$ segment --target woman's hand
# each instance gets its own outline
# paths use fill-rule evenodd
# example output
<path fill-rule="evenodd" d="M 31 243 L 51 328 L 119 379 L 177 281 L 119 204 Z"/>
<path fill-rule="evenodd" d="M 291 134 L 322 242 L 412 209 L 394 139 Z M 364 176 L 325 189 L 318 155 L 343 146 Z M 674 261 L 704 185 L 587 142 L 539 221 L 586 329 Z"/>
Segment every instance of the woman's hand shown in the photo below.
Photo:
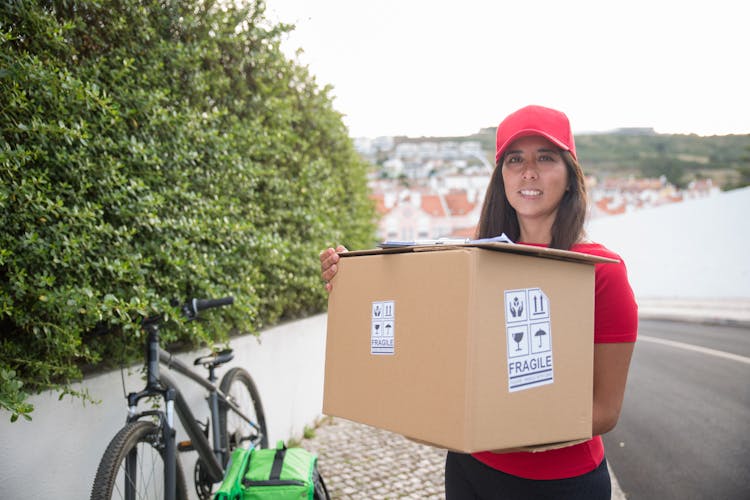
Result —
<path fill-rule="evenodd" d="M 338 245 L 335 249 L 330 247 L 322 251 L 319 256 L 321 264 L 321 276 L 325 283 L 325 288 L 329 294 L 332 290 L 332 286 L 331 281 L 338 270 L 337 265 L 336 265 L 340 258 L 338 253 L 348 251 L 343 245 Z"/>

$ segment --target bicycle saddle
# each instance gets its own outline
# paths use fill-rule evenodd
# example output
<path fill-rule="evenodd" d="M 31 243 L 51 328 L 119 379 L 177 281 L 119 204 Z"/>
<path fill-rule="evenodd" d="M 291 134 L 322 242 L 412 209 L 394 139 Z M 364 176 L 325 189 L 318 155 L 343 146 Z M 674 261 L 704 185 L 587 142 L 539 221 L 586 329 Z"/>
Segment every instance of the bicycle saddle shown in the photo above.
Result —
<path fill-rule="evenodd" d="M 193 365 L 202 365 L 207 368 L 217 367 L 232 360 L 233 358 L 233 349 L 226 349 L 217 353 L 213 353 L 209 355 L 196 358 Z"/>

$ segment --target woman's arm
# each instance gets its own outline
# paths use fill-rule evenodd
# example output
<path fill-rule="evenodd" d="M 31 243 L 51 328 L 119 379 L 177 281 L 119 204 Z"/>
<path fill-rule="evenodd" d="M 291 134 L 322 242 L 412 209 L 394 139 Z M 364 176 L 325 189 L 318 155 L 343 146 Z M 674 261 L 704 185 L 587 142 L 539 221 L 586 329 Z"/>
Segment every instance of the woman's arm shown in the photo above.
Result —
<path fill-rule="evenodd" d="M 592 431 L 593 435 L 603 434 L 613 429 L 618 421 L 623 401 L 630 362 L 635 344 L 631 343 L 599 343 L 594 345 L 593 402 L 593 408 Z"/>

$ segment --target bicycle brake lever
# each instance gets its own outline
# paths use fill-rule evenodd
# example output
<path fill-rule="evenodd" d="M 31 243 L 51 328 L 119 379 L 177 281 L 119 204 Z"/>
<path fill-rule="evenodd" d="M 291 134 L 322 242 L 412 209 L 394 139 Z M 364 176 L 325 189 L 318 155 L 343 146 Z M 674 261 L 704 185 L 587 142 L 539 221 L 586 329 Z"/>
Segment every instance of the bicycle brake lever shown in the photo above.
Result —
<path fill-rule="evenodd" d="M 196 304 L 196 298 L 188 301 L 183 304 L 181 310 L 183 314 L 187 320 L 191 321 L 197 318 L 198 314 Z"/>

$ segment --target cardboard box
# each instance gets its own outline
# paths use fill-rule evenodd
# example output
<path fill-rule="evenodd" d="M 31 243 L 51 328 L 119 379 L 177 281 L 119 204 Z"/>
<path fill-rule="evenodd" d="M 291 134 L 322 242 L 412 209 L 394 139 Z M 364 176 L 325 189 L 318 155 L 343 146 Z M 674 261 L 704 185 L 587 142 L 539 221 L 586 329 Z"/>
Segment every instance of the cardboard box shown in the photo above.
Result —
<path fill-rule="evenodd" d="M 547 445 L 591 437 L 593 352 L 594 263 L 609 261 L 599 257 L 531 246 L 495 243 L 480 245 L 437 245 L 343 253 L 329 299 L 323 413 L 388 430 L 434 446 L 465 452 Z"/>

